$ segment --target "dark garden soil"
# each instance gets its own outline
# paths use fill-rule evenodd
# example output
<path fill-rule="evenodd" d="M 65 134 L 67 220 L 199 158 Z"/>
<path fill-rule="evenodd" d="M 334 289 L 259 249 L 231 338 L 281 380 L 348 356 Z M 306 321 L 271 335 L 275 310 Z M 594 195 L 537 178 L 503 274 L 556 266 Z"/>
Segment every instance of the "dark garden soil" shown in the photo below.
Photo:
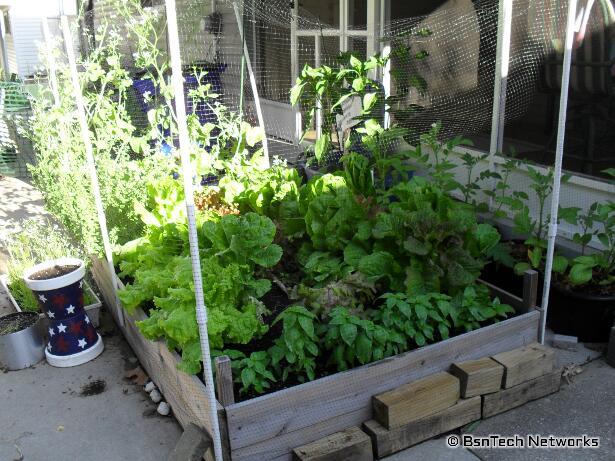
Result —
<path fill-rule="evenodd" d="M 0 336 L 9 334 L 21 331 L 33 325 L 38 321 L 39 317 L 38 313 L 32 312 L 19 312 L 0 317 Z"/>
<path fill-rule="evenodd" d="M 562 291 L 567 291 L 590 296 L 607 297 L 615 297 L 615 284 L 603 285 L 589 283 L 581 286 L 573 286 L 568 283 L 558 274 L 553 274 L 553 285 L 556 285 Z"/>
<path fill-rule="evenodd" d="M 81 388 L 80 395 L 84 397 L 94 396 L 100 394 L 104 392 L 106 388 L 106 381 L 102 380 L 94 380 L 84 384 Z"/>
<path fill-rule="evenodd" d="M 78 269 L 81 266 L 77 265 L 62 265 L 64 266 L 55 265 L 55 266 L 33 273 L 29 278 L 33 280 L 47 280 L 60 277 L 71 273 Z"/>

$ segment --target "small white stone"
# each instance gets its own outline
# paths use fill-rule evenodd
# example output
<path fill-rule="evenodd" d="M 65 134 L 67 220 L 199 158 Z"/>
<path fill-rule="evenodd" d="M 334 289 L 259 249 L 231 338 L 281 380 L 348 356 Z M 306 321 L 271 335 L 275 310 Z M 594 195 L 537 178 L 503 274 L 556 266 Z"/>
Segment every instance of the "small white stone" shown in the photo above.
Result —
<path fill-rule="evenodd" d="M 161 415 L 164 416 L 168 416 L 170 413 L 170 408 L 169 404 L 163 401 L 160 403 L 157 408 L 157 412 Z"/>
<path fill-rule="evenodd" d="M 155 403 L 159 403 L 162 399 L 162 395 L 160 393 L 157 389 L 155 389 L 151 391 L 150 396 L 151 400 Z"/>
<path fill-rule="evenodd" d="M 153 381 L 149 381 L 145 384 L 144 388 L 145 392 L 149 393 L 153 391 L 156 387 Z"/>

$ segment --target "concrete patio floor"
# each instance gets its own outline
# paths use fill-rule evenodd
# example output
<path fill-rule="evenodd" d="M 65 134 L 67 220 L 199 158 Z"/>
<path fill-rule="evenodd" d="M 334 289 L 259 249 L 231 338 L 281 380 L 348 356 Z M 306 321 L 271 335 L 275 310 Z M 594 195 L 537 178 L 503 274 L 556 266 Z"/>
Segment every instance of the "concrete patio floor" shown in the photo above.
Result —
<path fill-rule="evenodd" d="M 165 461 L 182 433 L 174 418 L 157 416 L 154 405 L 140 387 L 132 384 L 124 378 L 125 370 L 136 366 L 136 359 L 126 341 L 115 332 L 109 317 L 104 315 L 101 330 L 104 334 L 106 351 L 93 362 L 69 369 L 53 368 L 42 362 L 31 368 L 15 372 L 0 373 L 0 401 L 4 402 L 0 415 L 0 460 L 55 461 L 86 459 L 91 461 L 140 460 Z M 444 437 L 425 442 L 385 459 L 389 461 L 400 461 L 551 460 L 615 460 L 615 369 L 606 365 L 599 351 L 581 346 L 578 352 L 555 350 L 560 367 L 572 363 L 584 364 L 582 373 L 569 385 L 564 383 L 559 393 L 464 428 L 466 432 L 475 435 L 529 433 L 564 435 L 593 435 L 601 437 L 601 448 L 593 450 L 546 451 L 542 450 L 473 450 L 447 448 Z M 40 194 L 26 183 L 10 178 L 0 179 L 0 236 L 17 231 L 22 220 L 46 214 Z M 105 381 L 104 391 L 95 395 L 83 396 L 84 387 L 96 380 Z M 0 294 L 0 316 L 9 311 L 3 309 Z M 0 247 L 0 273 L 4 270 Z"/>
<path fill-rule="evenodd" d="M 113 461 L 117 460 L 144 461 L 166 460 L 181 435 L 181 428 L 172 416 L 164 417 L 157 414 L 156 406 L 141 387 L 124 378 L 125 371 L 136 367 L 138 363 L 128 344 L 114 329 L 108 316 L 104 316 L 103 324 L 98 330 L 104 333 L 105 351 L 96 359 L 86 364 L 71 368 L 53 368 L 44 361 L 23 371 L 0 372 L 0 457 L 1 461 L 21 460 L 30 461 L 62 461 L 86 459 L 93 461 Z"/>

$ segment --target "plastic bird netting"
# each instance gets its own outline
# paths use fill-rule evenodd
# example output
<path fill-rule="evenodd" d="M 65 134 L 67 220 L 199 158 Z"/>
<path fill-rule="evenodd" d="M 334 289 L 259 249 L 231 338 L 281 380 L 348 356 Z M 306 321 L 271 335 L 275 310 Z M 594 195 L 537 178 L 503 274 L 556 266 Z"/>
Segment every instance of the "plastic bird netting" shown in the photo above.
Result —
<path fill-rule="evenodd" d="M 313 141 L 322 128 L 323 115 L 316 113 L 312 121 L 304 108 L 293 108 L 289 100 L 290 89 L 305 66 L 318 67 L 327 65 L 335 69 L 343 67 L 345 52 L 362 60 L 387 48 L 390 53 L 390 88 L 377 88 L 391 96 L 386 107 L 393 123 L 417 133 L 427 132 L 434 122 L 442 122 L 441 137 L 446 138 L 458 135 L 471 136 L 489 132 L 492 121 L 498 25 L 498 2 L 478 0 L 436 1 L 417 8 L 393 5 L 388 11 L 377 2 L 353 1 L 331 2 L 246 1 L 242 2 L 181 0 L 177 4 L 181 51 L 186 73 L 186 88 L 194 87 L 200 71 L 224 105 L 255 125 L 259 124 L 256 107 L 259 103 L 271 153 L 295 162 L 307 148 L 298 141 Z M 509 71 L 507 77 L 506 121 L 512 121 L 524 115 L 538 86 L 559 92 L 565 5 L 561 1 L 514 1 Z M 131 115 L 136 123 L 146 124 L 148 112 L 156 103 L 157 90 L 135 62 L 138 41 L 134 38 L 121 42 L 125 68 L 134 73 Z M 123 29 L 122 18 L 112 2 L 95 2 L 84 23 L 95 29 L 109 21 L 109 28 Z M 595 31 L 612 23 L 615 18 L 609 1 L 595 4 L 585 32 L 589 36 Z M 163 60 L 168 50 L 163 5 L 153 1 L 148 13 L 158 15 L 157 43 Z M 203 103 L 191 107 L 187 110 L 197 112 L 202 123 L 212 119 L 214 112 Z M 385 66 L 372 70 L 370 76 L 381 83 Z M 431 12 L 421 15 L 411 14 L 426 10 Z"/>
<path fill-rule="evenodd" d="M 0 81 L 0 175 L 15 176 L 25 178 L 29 177 L 27 165 L 35 163 L 35 156 L 31 145 L 21 129 L 31 113 L 30 108 L 29 96 L 22 82 Z"/>
<path fill-rule="evenodd" d="M 331 285 L 328 271 L 349 271 L 346 259 L 377 256 L 362 266 L 368 272 L 384 251 L 349 248 L 331 260 L 329 247 L 306 255 L 307 245 L 281 249 L 276 224 L 293 236 L 293 220 L 300 207 L 279 205 L 288 196 L 300 197 L 300 171 L 280 167 L 285 163 L 302 166 L 307 177 L 315 167 L 329 166 L 350 150 L 361 152 L 360 135 L 385 132 L 373 150 L 393 151 L 423 142 L 431 147 L 455 137 L 467 138 L 484 151 L 490 151 L 494 113 L 502 112 L 507 131 L 532 113 L 536 92 L 560 95 L 567 3 L 556 0 L 514 0 L 508 63 L 499 77 L 503 21 L 497 1 L 441 0 L 414 2 L 363 0 L 245 0 L 176 0 L 189 143 L 190 167 L 194 184 L 205 303 L 209 317 L 209 343 L 215 356 L 231 343 L 235 398 L 243 400 L 286 387 L 287 374 L 273 384 L 270 357 L 252 341 L 287 307 L 278 301 L 313 296 L 316 289 L 328 289 L 324 296 L 374 301 L 375 288 L 353 272 Z M 193 267 L 195 251 L 186 229 L 186 206 L 179 155 L 177 106 L 171 82 L 170 44 L 164 3 L 159 1 L 93 0 L 73 23 L 73 39 L 79 46 L 78 66 L 100 191 L 120 282 L 120 304 L 115 302 L 114 278 L 99 260 L 93 266 L 114 316 L 121 322 L 126 308 L 127 333 L 167 342 L 138 341 L 138 348 L 147 348 L 145 365 L 168 378 L 158 384 L 182 424 L 196 421 L 211 431 L 211 415 L 202 382 L 193 376 L 202 370 L 199 328 L 196 321 Z M 35 102 L 31 134 L 40 161 L 32 170 L 34 184 L 44 192 L 48 207 L 90 254 L 103 252 L 84 148 L 74 113 L 74 97 L 61 39 L 52 54 L 57 64 L 58 97 Z M 265 404 L 254 418 L 244 407 L 229 415 L 237 423 L 225 444 L 236 459 L 289 459 L 292 448 L 314 439 L 324 420 L 314 408 L 327 396 L 323 392 L 299 403 L 283 392 L 270 412 Z M 610 0 L 582 0 L 571 85 L 580 94 L 612 91 L 611 46 L 615 14 Z M 515 188 L 528 225 L 539 222 L 541 244 L 547 239 L 548 217 L 536 213 L 545 209 L 548 193 L 539 201 L 528 198 L 529 180 L 518 164 L 508 166 L 503 191 Z M 370 411 L 343 405 L 339 413 L 332 412 L 322 435 L 328 435 Z M 470 204 L 478 205 L 476 162 L 467 159 L 469 175 L 456 193 Z M 306 372 L 287 387 L 327 375 L 304 350 Z M 359 215 L 372 204 L 341 196 L 332 198 Z M 362 349 L 371 359 L 337 357 L 340 371 L 372 360 L 372 347 Z M 311 264 L 315 274 L 307 287 L 292 276 Z M 547 191 L 554 178 L 548 172 L 531 178 Z M 502 84 L 506 95 L 502 104 L 494 104 L 495 84 Z M 244 186 L 252 180 L 264 190 L 250 195 Z M 500 219 L 513 199 L 491 211 Z M 588 207 L 574 196 L 566 198 L 568 206 Z M 487 154 L 478 156 L 481 171 L 489 167 Z M 542 156 L 553 155 L 548 141 L 539 148 Z M 376 268 L 397 268 L 395 257 Z M 375 182 L 373 169 L 363 185 L 369 189 Z M 356 217 L 351 214 L 336 221 L 342 227 Z M 229 397 L 218 388 L 218 399 L 227 406 Z M 606 199 L 613 189 L 603 188 L 597 200 Z M 282 269 L 265 280 L 263 274 L 274 267 Z M 336 236 L 321 235 L 323 248 Z M 328 178 L 332 195 L 339 177 Z M 376 178 L 388 187 L 386 171 Z M 309 347 L 317 347 L 306 326 Z M 167 377 L 176 365 L 183 371 Z M 313 208 L 309 220 L 321 218 Z M 262 163 L 275 167 L 264 173 Z M 304 315 L 299 308 L 288 315 Z"/>

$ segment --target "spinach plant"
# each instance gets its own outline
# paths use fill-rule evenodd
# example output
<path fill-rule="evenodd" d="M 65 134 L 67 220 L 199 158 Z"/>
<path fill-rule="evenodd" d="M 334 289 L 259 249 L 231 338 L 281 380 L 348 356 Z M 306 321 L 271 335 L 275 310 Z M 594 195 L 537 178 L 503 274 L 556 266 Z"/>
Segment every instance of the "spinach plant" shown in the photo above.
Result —
<path fill-rule="evenodd" d="M 361 318 L 348 312 L 345 308 L 337 307 L 330 312 L 328 323 L 321 328 L 321 332 L 324 336 L 324 346 L 331 354 L 329 362 L 335 365 L 341 372 L 358 364 L 365 364 L 395 354 L 403 340 L 398 334 L 392 334 L 385 328 L 368 319 Z"/>
<path fill-rule="evenodd" d="M 380 297 L 385 301 L 384 307 L 374 313 L 375 319 L 388 329 L 396 332 L 403 340 L 403 347 L 397 352 L 402 352 L 410 349 L 411 344 L 415 344 L 420 347 L 429 342 L 434 342 L 437 333 L 441 339 L 447 339 L 452 325 L 451 317 L 452 309 L 449 296 L 437 293 L 428 293 L 420 295 L 409 296 L 404 293 L 388 293 Z"/>
<path fill-rule="evenodd" d="M 231 360 L 231 367 L 234 378 L 234 382 L 241 384 L 240 393 L 245 394 L 252 392 L 259 394 L 266 392 L 277 380 L 271 371 L 271 356 L 265 351 L 252 352 L 248 357 L 242 352 L 230 349 L 226 349 L 222 352 L 212 351 L 212 357 L 220 355 L 227 355 Z"/>
<path fill-rule="evenodd" d="M 291 374 L 301 382 L 315 379 L 316 360 L 319 355 L 318 339 L 316 335 L 317 319 L 315 315 L 302 306 L 291 306 L 276 318 L 273 324 L 282 322 L 283 326 L 282 334 L 268 352 L 271 357 L 272 365 L 285 382 Z"/>

